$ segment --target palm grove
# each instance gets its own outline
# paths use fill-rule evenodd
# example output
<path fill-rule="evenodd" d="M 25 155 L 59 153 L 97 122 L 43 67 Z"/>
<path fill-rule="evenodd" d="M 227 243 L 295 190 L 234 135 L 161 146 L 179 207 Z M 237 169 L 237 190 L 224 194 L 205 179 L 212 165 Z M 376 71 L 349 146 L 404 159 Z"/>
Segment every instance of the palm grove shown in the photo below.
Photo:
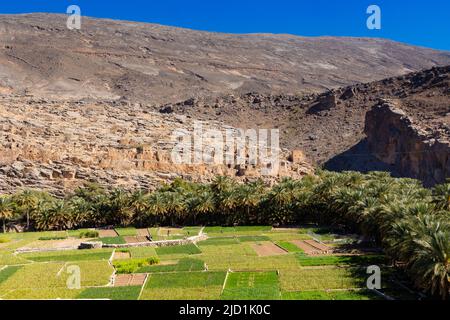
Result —
<path fill-rule="evenodd" d="M 0 217 L 5 232 L 7 221 L 23 222 L 29 230 L 56 230 L 113 225 L 129 226 L 188 225 L 292 225 L 312 222 L 342 228 L 350 232 L 356 232 L 381 246 L 391 262 L 404 268 L 419 289 L 445 299 L 449 299 L 450 210 L 450 183 L 439 185 L 432 189 L 424 189 L 417 180 L 392 178 L 387 173 L 375 172 L 364 174 L 354 172 L 334 173 L 323 171 L 299 180 L 286 179 L 271 187 L 264 185 L 262 181 L 240 184 L 226 177 L 217 177 L 210 185 L 177 180 L 150 193 L 141 190 L 127 191 L 121 189 L 107 190 L 95 184 L 86 185 L 64 199 L 58 199 L 44 192 L 28 190 L 0 197 Z"/>

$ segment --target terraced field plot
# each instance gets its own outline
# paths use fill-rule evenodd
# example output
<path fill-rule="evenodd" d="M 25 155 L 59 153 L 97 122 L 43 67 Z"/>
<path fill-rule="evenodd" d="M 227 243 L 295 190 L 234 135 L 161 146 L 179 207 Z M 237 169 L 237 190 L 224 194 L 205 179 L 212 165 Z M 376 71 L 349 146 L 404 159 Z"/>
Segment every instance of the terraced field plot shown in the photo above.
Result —
<path fill-rule="evenodd" d="M 226 276 L 226 272 L 179 272 L 175 273 L 162 273 L 150 275 L 141 297 L 143 299 L 172 299 L 176 300 L 183 299 L 219 299 L 224 281 Z"/>
<path fill-rule="evenodd" d="M 164 227 L 154 228 L 148 228 L 148 232 L 154 241 L 165 240 L 170 240 L 181 239 L 189 237 L 198 235 L 202 227 L 188 227 L 180 228 Z"/>
<path fill-rule="evenodd" d="M 227 279 L 224 290 L 222 295 L 222 299 L 229 300 L 274 300 L 280 298 L 280 291 L 277 273 L 273 271 L 271 272 L 243 272 L 229 273 Z"/>
<path fill-rule="evenodd" d="M 47 237 L 64 236 L 74 240 L 82 231 L 12 234 L 3 235 L 0 249 L 0 298 L 5 299 L 203 299 L 325 299 L 329 300 L 362 299 L 380 299 L 374 293 L 365 289 L 365 267 L 372 264 L 384 265 L 384 257 L 375 255 L 345 256 L 329 255 L 307 256 L 294 242 L 301 240 L 313 240 L 304 229 L 275 229 L 265 226 L 253 227 L 205 227 L 209 239 L 193 244 L 159 247 L 135 247 L 116 249 L 72 250 L 22 253 L 15 250 L 31 243 L 37 243 L 44 249 L 56 240 L 38 240 Z M 95 239 L 111 243 L 125 243 L 124 238 L 143 234 L 147 231 L 162 239 L 169 229 L 170 237 L 184 237 L 200 233 L 201 227 L 181 228 L 151 228 L 147 229 L 119 228 L 111 230 L 116 236 Z M 67 285 L 73 265 L 80 269 L 80 288 L 69 289 Z M 132 265 L 131 271 L 125 272 L 119 270 L 118 262 Z M 385 286 L 390 295 L 396 295 L 395 288 Z M 146 263 L 147 259 L 156 259 L 159 263 L 150 265 Z M 333 237 L 328 234 L 321 234 L 326 237 Z"/>

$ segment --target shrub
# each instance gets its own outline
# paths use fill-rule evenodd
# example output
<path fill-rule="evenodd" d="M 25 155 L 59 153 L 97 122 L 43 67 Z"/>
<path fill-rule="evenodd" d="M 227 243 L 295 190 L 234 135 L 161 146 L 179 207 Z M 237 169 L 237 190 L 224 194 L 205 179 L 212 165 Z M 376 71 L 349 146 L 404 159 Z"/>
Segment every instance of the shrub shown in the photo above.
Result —
<path fill-rule="evenodd" d="M 79 238 L 97 238 L 99 235 L 98 231 L 90 230 L 86 230 L 88 231 L 83 231 L 79 233 Z"/>
<path fill-rule="evenodd" d="M 116 269 L 117 273 L 122 274 L 128 274 L 136 272 L 136 271 L 142 267 L 146 266 L 150 266 L 159 263 L 159 259 L 156 257 L 148 257 L 150 258 L 142 259 L 132 259 L 119 261 L 115 261 L 113 264 Z"/>

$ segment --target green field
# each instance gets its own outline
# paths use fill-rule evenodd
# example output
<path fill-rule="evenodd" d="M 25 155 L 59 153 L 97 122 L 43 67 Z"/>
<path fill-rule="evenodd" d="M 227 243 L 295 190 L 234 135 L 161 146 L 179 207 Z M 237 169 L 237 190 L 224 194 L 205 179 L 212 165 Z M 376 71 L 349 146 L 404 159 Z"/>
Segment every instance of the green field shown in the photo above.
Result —
<path fill-rule="evenodd" d="M 384 299 L 366 288 L 366 266 L 374 264 L 379 265 L 386 276 L 391 273 L 391 269 L 382 255 L 361 255 L 357 256 L 323 255 L 308 256 L 291 241 L 312 239 L 311 228 L 274 229 L 266 226 L 253 227 L 206 227 L 204 231 L 209 239 L 193 244 L 158 247 L 137 247 L 118 249 L 70 250 L 23 253 L 14 251 L 32 244 L 44 249 L 47 244 L 62 240 L 38 240 L 58 237 L 76 239 L 80 231 L 7 234 L 1 236 L 0 251 L 0 299 L 101 299 L 124 300 L 149 299 L 211 299 L 238 300 L 242 299 L 295 300 L 373 300 Z M 147 276 L 144 284 L 119 287 L 114 286 L 116 273 L 128 273 L 117 269 L 130 264 L 135 266 L 131 272 Z M 181 228 L 149 228 L 149 232 L 158 239 L 187 236 L 199 233 L 200 227 Z M 260 255 L 254 249 L 271 242 L 284 250 L 280 255 Z M 107 243 L 120 243 L 124 236 L 137 234 L 135 228 L 116 228 L 119 236 L 105 239 Z M 389 283 L 383 282 L 383 292 L 393 297 L 403 298 L 408 294 Z M 80 287 L 70 289 L 68 285 L 73 267 L 80 271 Z M 334 235 L 319 229 L 314 229 L 314 234 L 319 233 L 324 238 L 333 240 Z M 158 262 L 152 265 L 139 262 L 153 259 Z M 114 250 L 118 256 L 111 260 Z M 383 281 L 387 281 L 389 276 L 383 277 Z"/>

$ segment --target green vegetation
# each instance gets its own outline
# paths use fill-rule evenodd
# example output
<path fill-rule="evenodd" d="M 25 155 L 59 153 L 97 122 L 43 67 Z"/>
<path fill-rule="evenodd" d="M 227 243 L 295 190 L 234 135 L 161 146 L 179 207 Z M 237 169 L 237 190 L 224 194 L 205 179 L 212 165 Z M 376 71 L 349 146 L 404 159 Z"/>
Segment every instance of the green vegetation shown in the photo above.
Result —
<path fill-rule="evenodd" d="M 238 239 L 241 242 L 251 242 L 266 241 L 270 241 L 270 238 L 266 236 L 239 236 Z"/>
<path fill-rule="evenodd" d="M 146 273 L 175 272 L 200 271 L 205 270 L 205 264 L 202 260 L 189 258 L 182 258 L 178 262 L 174 264 L 158 265 L 148 266 L 144 266 L 140 268 L 135 272 L 139 273 Z"/>
<path fill-rule="evenodd" d="M 0 265 L 19 265 L 29 263 L 30 261 L 29 262 L 26 258 L 19 256 L 21 255 L 16 255 L 10 252 L 1 252 L 0 250 Z"/>
<path fill-rule="evenodd" d="M 280 270 L 279 276 L 281 289 L 284 291 L 312 291 L 336 289 L 347 289 L 364 288 L 366 276 L 365 269 L 355 268 L 341 268 L 333 266 L 328 267 L 290 269 Z"/>
<path fill-rule="evenodd" d="M 60 261 L 64 262 L 69 261 L 100 260 L 109 260 L 112 253 L 112 249 L 98 249 L 94 250 L 69 250 L 49 252 L 33 253 L 29 253 L 21 254 L 20 257 L 33 261 L 38 262 Z"/>
<path fill-rule="evenodd" d="M 159 273 L 151 274 L 149 279 L 142 293 L 141 299 L 147 299 L 151 300 L 155 299 L 159 299 L 163 300 L 168 299 L 174 300 L 183 299 L 197 299 L 201 300 L 208 299 L 219 299 L 222 287 L 226 276 L 226 272 L 180 272 L 178 273 Z"/>
<path fill-rule="evenodd" d="M 21 268 L 20 266 L 8 266 L 0 270 L 0 283 L 4 282 Z"/>
<path fill-rule="evenodd" d="M 116 236 L 118 237 L 104 237 L 96 239 L 96 240 L 100 241 L 104 244 L 125 244 L 126 242 L 124 238 L 120 236 Z"/>
<path fill-rule="evenodd" d="M 234 273 L 229 273 L 227 278 L 225 287 L 222 295 L 222 299 L 229 300 L 274 300 L 280 298 L 280 292 L 277 273 L 275 272 L 238 272 Z"/>
<path fill-rule="evenodd" d="M 196 245 L 192 244 L 189 244 L 185 245 L 179 245 L 169 246 L 159 247 L 155 249 L 158 256 L 166 256 L 183 254 L 187 254 L 191 255 L 196 254 L 200 254 L 201 252 L 199 248 Z"/>
<path fill-rule="evenodd" d="M 201 246 L 205 246 L 212 245 L 210 246 L 223 245 L 227 245 L 238 244 L 239 242 L 238 238 L 234 237 L 218 237 L 216 238 L 210 238 L 200 243 Z"/>
<path fill-rule="evenodd" d="M 137 258 L 135 259 L 144 258 L 155 257 L 157 256 L 155 248 L 151 247 L 130 247 L 132 248 L 122 249 L 123 250 L 130 253 L 132 259 L 133 258 Z"/>
<path fill-rule="evenodd" d="M 79 299 L 99 299 L 120 300 L 137 300 L 139 296 L 141 290 L 141 286 L 128 286 L 126 287 L 96 287 L 84 289 L 76 298 Z"/>
<path fill-rule="evenodd" d="M 114 263 L 113 264 L 118 274 L 129 274 L 134 273 L 140 269 L 145 266 L 150 266 L 159 263 L 159 259 L 156 257 L 149 257 L 151 258 L 139 259 L 131 259 L 114 261 Z"/>
<path fill-rule="evenodd" d="M 386 259 L 384 256 L 376 255 L 352 256 L 312 256 L 298 255 L 298 260 L 301 266 L 311 266 L 334 265 L 359 265 L 363 266 L 376 265 L 380 265 L 386 263 Z"/>
<path fill-rule="evenodd" d="M 80 231 L 78 235 L 79 238 L 97 238 L 99 236 L 99 232 L 94 230 L 87 230 L 83 231 Z"/>
<path fill-rule="evenodd" d="M 303 250 L 299 248 L 299 247 L 294 244 L 290 242 L 284 241 L 279 241 L 275 243 L 280 247 L 289 252 L 303 252 Z"/>
<path fill-rule="evenodd" d="M 217 177 L 211 184 L 201 184 L 178 180 L 153 192 L 114 190 L 109 191 L 94 184 L 85 185 L 63 199 L 58 199 L 43 192 L 24 190 L 12 195 L 0 195 L 0 220 L 3 226 L 10 221 L 24 222 L 28 230 L 61 230 L 111 225 L 119 225 L 125 227 L 117 229 L 121 236 L 136 234 L 134 227 L 196 225 L 207 225 L 206 231 L 210 237 L 238 237 L 239 245 L 228 242 L 230 246 L 242 246 L 238 250 L 248 252 L 244 248 L 246 240 L 250 243 L 270 239 L 274 241 L 289 241 L 286 235 L 271 233 L 271 225 L 310 225 L 297 237 L 320 236 L 321 240 L 330 240 L 335 237 L 334 230 L 323 229 L 318 225 L 339 227 L 338 233 L 357 234 L 371 241 L 372 245 L 381 247 L 389 261 L 399 265 L 417 289 L 443 299 L 448 299 L 450 288 L 449 276 L 450 232 L 450 183 L 439 185 L 432 189 L 425 189 L 417 180 L 392 178 L 386 173 L 374 172 L 366 174 L 351 172 L 335 173 L 320 171 L 316 175 L 297 180 L 287 179 L 270 188 L 260 181 L 242 184 L 224 177 Z M 249 255 L 239 257 L 226 256 L 222 262 L 219 255 L 201 257 L 210 268 L 221 268 L 229 265 L 246 270 L 268 270 L 259 258 L 248 260 Z M 6 244 L 9 251 L 22 246 L 32 239 L 37 240 L 35 235 L 6 236 L 1 236 L 12 241 Z M 164 252 L 178 249 L 162 248 L 157 254 L 167 259 L 181 259 L 186 252 Z M 267 258 L 268 265 L 278 265 L 277 261 Z M 181 232 L 173 237 L 185 237 L 187 229 Z M 196 246 L 191 254 L 201 254 Z M 291 264 L 284 256 L 276 258 Z M 199 246 L 203 249 L 214 245 Z M 39 238 L 51 235 L 39 234 Z M 67 236 L 67 232 L 61 232 L 62 236 Z M 298 259 L 297 263 L 308 263 Z M 10 259 L 9 253 L 3 255 Z"/>
<path fill-rule="evenodd" d="M 123 236 L 121 237 L 128 236 L 136 236 L 137 234 L 137 230 L 134 228 L 129 227 L 127 228 L 115 228 L 115 230 L 119 236 Z"/>
<path fill-rule="evenodd" d="M 383 299 L 373 292 L 368 290 L 339 290 L 337 291 L 313 291 L 291 292 L 282 292 L 282 300 L 378 300 Z"/>
<path fill-rule="evenodd" d="M 290 248 L 286 244 L 294 237 L 301 235 L 299 228 L 287 230 L 250 231 L 237 235 L 216 237 L 198 243 L 198 247 L 194 245 L 162 247 L 136 247 L 115 249 L 116 253 L 125 252 L 130 253 L 109 262 L 113 249 L 70 250 L 14 254 L 12 250 L 0 247 L 0 257 L 3 261 L 0 265 L 0 299 L 138 299 L 243 299 L 322 299 L 333 300 L 380 299 L 380 297 L 364 290 L 367 277 L 365 265 L 372 264 L 380 265 L 382 269 L 382 291 L 393 297 L 403 299 L 412 299 L 418 297 L 398 285 L 396 281 L 405 281 L 404 275 L 388 265 L 383 265 L 384 257 L 377 255 L 351 256 L 309 256 L 293 250 L 282 255 L 266 256 L 258 256 L 253 248 L 262 239 L 271 239 L 273 235 L 280 237 L 278 244 Z M 117 274 L 138 274 L 141 279 L 144 273 L 148 274 L 146 284 L 141 286 L 111 287 L 113 271 Z M 27 241 L 35 241 L 42 236 L 56 235 L 44 232 L 39 233 L 7 234 L 9 241 L 29 245 Z M 66 287 L 73 266 L 80 268 L 81 288 L 73 290 Z"/>

